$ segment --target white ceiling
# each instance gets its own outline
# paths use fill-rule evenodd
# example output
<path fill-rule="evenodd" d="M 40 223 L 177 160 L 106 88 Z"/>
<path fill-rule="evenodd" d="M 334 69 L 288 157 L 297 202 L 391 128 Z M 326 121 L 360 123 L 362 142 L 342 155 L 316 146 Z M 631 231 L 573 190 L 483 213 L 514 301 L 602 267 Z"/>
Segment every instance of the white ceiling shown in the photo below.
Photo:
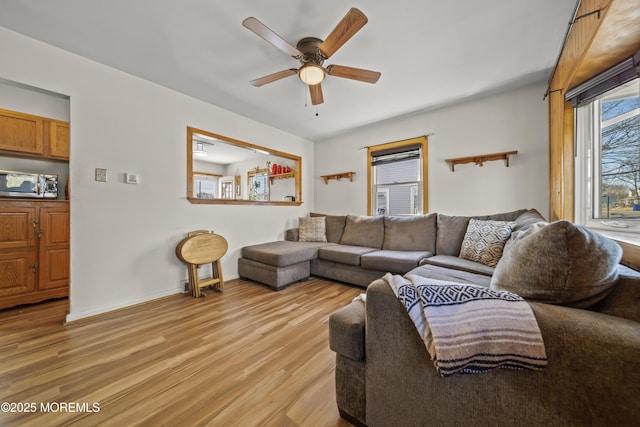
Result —
<path fill-rule="evenodd" d="M 548 79 L 557 57 L 577 0 L 433 0 L 353 1 L 261 0 L 1 0 L 0 5 L 0 25 L 34 38 L 173 89 L 315 142 L 377 121 L 434 108 L 483 94 Z M 298 63 L 242 26 L 243 18 L 254 16 L 293 45 L 302 37 L 313 36 L 324 39 L 351 7 L 358 7 L 369 19 L 369 23 L 325 63 L 343 65 L 380 71 L 383 75 L 375 85 L 330 76 L 323 82 L 324 104 L 311 107 L 306 86 L 294 76 L 257 88 L 250 85 L 250 80 L 281 70 L 298 67 Z"/>

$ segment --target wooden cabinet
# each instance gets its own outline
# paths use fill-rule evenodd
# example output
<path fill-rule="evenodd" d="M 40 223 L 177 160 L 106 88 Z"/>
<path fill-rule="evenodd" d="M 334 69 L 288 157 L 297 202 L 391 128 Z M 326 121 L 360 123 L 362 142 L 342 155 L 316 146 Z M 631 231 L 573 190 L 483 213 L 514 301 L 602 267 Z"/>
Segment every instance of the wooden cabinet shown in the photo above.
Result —
<path fill-rule="evenodd" d="M 44 119 L 40 117 L 34 116 L 12 111 L 0 109 L 0 149 L 26 154 L 43 154 L 44 138 L 43 127 L 44 129 Z"/>
<path fill-rule="evenodd" d="M 70 264 L 70 254 L 69 249 L 70 237 L 69 204 L 65 201 L 31 201 L 1 200 L 0 205 L 0 309 L 18 305 L 39 302 L 48 299 L 68 296 Z"/>
<path fill-rule="evenodd" d="M 39 249 L 39 274 L 38 289 L 50 289 L 68 286 L 70 273 L 70 252 L 69 248 L 70 240 L 70 214 L 68 206 L 61 206 L 47 206 L 40 208 L 40 229 L 42 232 L 40 236 Z"/>
<path fill-rule="evenodd" d="M 69 160 L 69 123 L 28 114 L 0 109 L 0 154 L 23 157 L 48 158 L 59 160 Z"/>
<path fill-rule="evenodd" d="M 44 153 L 45 157 L 57 158 L 61 159 L 68 160 L 69 156 L 69 143 L 70 139 L 69 134 L 69 123 L 55 120 L 49 120 L 45 122 L 45 136 Z"/>

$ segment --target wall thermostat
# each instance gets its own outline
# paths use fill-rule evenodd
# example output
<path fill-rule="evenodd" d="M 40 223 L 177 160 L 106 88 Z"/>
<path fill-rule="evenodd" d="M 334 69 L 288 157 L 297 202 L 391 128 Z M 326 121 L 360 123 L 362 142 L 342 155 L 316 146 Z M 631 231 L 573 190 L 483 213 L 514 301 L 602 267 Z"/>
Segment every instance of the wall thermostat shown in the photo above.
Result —
<path fill-rule="evenodd" d="M 139 174 L 131 173 L 125 173 L 125 183 L 132 184 L 139 184 Z"/>

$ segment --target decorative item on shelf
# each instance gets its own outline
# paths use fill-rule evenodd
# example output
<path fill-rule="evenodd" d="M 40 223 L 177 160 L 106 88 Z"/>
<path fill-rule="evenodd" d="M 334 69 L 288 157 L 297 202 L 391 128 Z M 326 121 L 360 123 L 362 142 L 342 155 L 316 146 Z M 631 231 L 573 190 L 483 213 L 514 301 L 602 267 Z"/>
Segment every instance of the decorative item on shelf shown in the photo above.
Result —
<path fill-rule="evenodd" d="M 446 162 L 450 164 L 451 171 L 454 172 L 454 166 L 457 164 L 475 163 L 476 165 L 483 166 L 483 163 L 488 161 L 503 160 L 505 161 L 505 166 L 508 167 L 509 165 L 509 156 L 517 154 L 519 152 L 516 150 L 512 151 L 487 154 L 457 158 L 445 159 Z"/>
<path fill-rule="evenodd" d="M 350 171 L 352 172 L 345 172 L 333 174 L 325 175 L 320 176 L 322 177 L 326 185 L 327 183 L 328 185 L 328 181 L 334 179 L 339 181 L 343 178 L 348 178 L 352 183 L 353 179 L 353 175 L 357 172 Z"/>
<path fill-rule="evenodd" d="M 271 173 L 272 175 L 276 175 L 277 174 L 278 166 L 278 165 L 274 163 L 272 166 Z"/>

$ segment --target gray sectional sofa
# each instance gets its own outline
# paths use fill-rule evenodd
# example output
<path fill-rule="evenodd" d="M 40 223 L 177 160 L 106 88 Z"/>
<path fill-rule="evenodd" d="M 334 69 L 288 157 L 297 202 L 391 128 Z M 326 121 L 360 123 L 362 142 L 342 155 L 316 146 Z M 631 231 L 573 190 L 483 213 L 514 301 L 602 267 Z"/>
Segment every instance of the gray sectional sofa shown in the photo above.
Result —
<path fill-rule="evenodd" d="M 426 263 L 409 272 L 419 276 L 512 291 L 528 300 L 539 327 L 544 342 L 548 364 L 542 371 L 501 369 L 475 374 L 457 374 L 447 378 L 439 375 L 421 337 L 404 307 L 385 280 L 379 279 L 371 283 L 366 290 L 366 304 L 359 299 L 330 315 L 330 348 L 336 352 L 336 399 L 341 416 L 357 426 L 462 426 L 475 425 L 510 426 L 636 426 L 640 417 L 640 273 L 618 264 L 622 252 L 616 243 L 598 234 L 565 221 L 558 221 L 550 224 L 539 222 L 525 226 L 512 234 L 493 273 L 489 275 L 471 271 L 467 268 L 453 269 L 445 263 L 454 260 L 447 255 L 443 263 Z"/>
<path fill-rule="evenodd" d="M 521 210 L 500 214 L 471 217 L 432 214 L 413 217 L 365 217 L 310 214 L 314 217 L 324 217 L 324 237 L 302 238 L 299 229 L 286 230 L 286 240 L 243 247 L 239 267 L 240 276 L 261 282 L 279 290 L 312 274 L 365 287 L 366 294 L 329 316 L 330 348 L 336 352 L 336 400 L 341 416 L 357 426 L 460 426 L 475 425 L 510 426 L 632 426 L 640 419 L 640 274 L 619 264 L 622 249 L 613 241 L 567 221 L 547 223 L 536 210 Z M 548 365 L 541 371 L 498 369 L 482 373 L 440 377 L 421 338 L 403 306 L 382 276 L 387 272 L 412 275 L 515 292 L 529 301 L 546 347 Z M 467 252 L 469 232 L 475 220 L 505 222 L 510 236 L 493 262 L 462 255 Z"/>
<path fill-rule="evenodd" d="M 522 209 L 506 213 L 470 217 L 445 215 L 434 213 L 409 217 L 397 216 L 359 216 L 349 215 L 341 216 L 312 213 L 310 217 L 325 218 L 325 241 L 300 241 L 298 229 L 286 230 L 285 240 L 242 247 L 238 268 L 239 276 L 265 284 L 277 290 L 314 275 L 365 287 L 388 272 L 402 274 L 422 265 L 427 264 L 491 276 L 494 268 L 479 262 L 458 257 L 470 219 L 505 221 L 515 221 L 514 231 L 530 223 L 545 220 L 536 210 Z"/>

